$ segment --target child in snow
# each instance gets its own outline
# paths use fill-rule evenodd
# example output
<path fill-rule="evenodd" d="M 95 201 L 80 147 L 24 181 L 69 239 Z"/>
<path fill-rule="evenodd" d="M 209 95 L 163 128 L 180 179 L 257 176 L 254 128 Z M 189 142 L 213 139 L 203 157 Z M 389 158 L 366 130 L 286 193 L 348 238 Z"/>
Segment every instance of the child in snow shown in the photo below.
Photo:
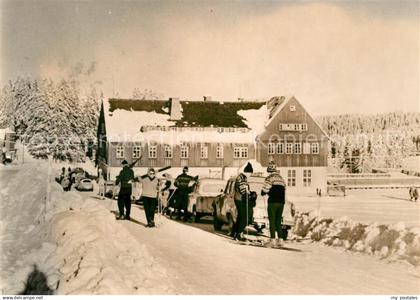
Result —
<path fill-rule="evenodd" d="M 137 178 L 136 177 L 133 181 L 132 186 L 132 196 L 131 194 L 132 202 L 139 205 L 142 192 L 141 184 Z"/>
<path fill-rule="evenodd" d="M 105 193 L 105 182 L 104 178 L 102 174 L 102 169 L 99 169 L 98 172 L 98 177 L 97 181 L 99 190 L 98 191 L 98 195 L 102 198 L 100 199 L 104 199 Z"/>

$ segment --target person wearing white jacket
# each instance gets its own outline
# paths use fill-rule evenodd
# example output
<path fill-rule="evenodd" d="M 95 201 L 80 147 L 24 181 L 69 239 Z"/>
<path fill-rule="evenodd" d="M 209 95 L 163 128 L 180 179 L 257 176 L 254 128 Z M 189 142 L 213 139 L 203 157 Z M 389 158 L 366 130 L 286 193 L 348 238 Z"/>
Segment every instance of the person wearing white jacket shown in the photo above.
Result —
<path fill-rule="evenodd" d="M 155 174 L 155 170 L 153 168 L 149 168 L 146 178 L 140 178 L 139 181 L 142 186 L 142 197 L 147 223 L 146 227 L 155 227 L 154 218 L 155 212 L 157 205 L 157 200 L 159 188 L 159 183 L 158 179 Z"/>

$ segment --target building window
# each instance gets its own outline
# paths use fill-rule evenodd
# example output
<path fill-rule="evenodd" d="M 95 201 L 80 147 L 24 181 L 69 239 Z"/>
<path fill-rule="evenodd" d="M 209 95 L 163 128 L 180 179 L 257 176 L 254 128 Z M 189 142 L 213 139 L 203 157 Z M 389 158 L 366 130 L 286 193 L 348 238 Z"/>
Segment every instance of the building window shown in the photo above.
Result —
<path fill-rule="evenodd" d="M 273 143 L 268 143 L 268 154 L 271 155 L 269 154 L 274 154 L 275 152 L 275 144 Z"/>
<path fill-rule="evenodd" d="M 181 159 L 187 159 L 189 156 L 189 149 L 187 145 L 182 145 L 180 151 L 181 155 Z"/>
<path fill-rule="evenodd" d="M 304 187 L 310 187 L 311 185 L 311 176 L 312 178 L 311 170 L 303 170 L 303 183 Z"/>
<path fill-rule="evenodd" d="M 219 159 L 223 159 L 224 155 L 223 148 L 223 146 L 217 146 L 216 149 L 216 158 Z"/>
<path fill-rule="evenodd" d="M 290 124 L 280 123 L 279 126 L 279 130 L 282 131 L 293 131 L 294 127 L 294 124 Z"/>
<path fill-rule="evenodd" d="M 235 159 L 246 158 L 248 158 L 248 147 L 243 147 L 243 146 L 241 147 L 234 147 L 234 151 L 233 155 Z"/>
<path fill-rule="evenodd" d="M 290 111 L 296 111 L 296 109 L 295 105 L 290 105 Z"/>
<path fill-rule="evenodd" d="M 292 154 L 293 152 L 293 143 L 286 143 L 286 154 Z"/>
<path fill-rule="evenodd" d="M 116 149 L 116 158 L 124 158 L 124 146 L 118 146 Z"/>
<path fill-rule="evenodd" d="M 293 123 L 280 123 L 279 126 L 279 130 L 282 131 L 307 131 L 308 127 L 306 123 L 301 123 L 297 124 Z"/>
<path fill-rule="evenodd" d="M 149 158 L 153 158 L 153 159 L 157 158 L 157 146 L 155 145 L 150 145 L 149 148 Z"/>
<path fill-rule="evenodd" d="M 284 144 L 282 143 L 277 143 L 277 154 L 284 154 Z"/>
<path fill-rule="evenodd" d="M 310 143 L 303 143 L 303 154 L 310 154 L 311 152 Z"/>
<path fill-rule="evenodd" d="M 200 158 L 203 159 L 207 159 L 208 157 L 208 146 L 201 146 L 200 149 Z"/>
<path fill-rule="evenodd" d="M 141 146 L 134 146 L 133 149 L 132 157 L 135 158 L 140 158 L 141 156 Z"/>
<path fill-rule="evenodd" d="M 296 154 L 300 154 L 302 153 L 301 144 L 302 143 L 295 143 L 294 146 L 294 153 Z"/>
<path fill-rule="evenodd" d="M 311 143 L 311 154 L 319 154 L 319 143 Z"/>
<path fill-rule="evenodd" d="M 164 158 L 172 158 L 172 147 L 169 145 L 165 145 L 164 148 Z"/>
<path fill-rule="evenodd" d="M 296 170 L 288 170 L 288 186 L 294 187 L 295 185 L 296 187 Z"/>

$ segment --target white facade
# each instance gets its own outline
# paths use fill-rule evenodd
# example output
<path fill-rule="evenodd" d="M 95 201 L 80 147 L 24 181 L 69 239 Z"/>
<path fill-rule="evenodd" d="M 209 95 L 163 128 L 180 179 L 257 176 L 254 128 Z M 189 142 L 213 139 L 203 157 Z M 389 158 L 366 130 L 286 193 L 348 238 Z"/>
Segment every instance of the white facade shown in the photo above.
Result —
<path fill-rule="evenodd" d="M 327 182 L 326 178 L 327 172 L 327 167 L 279 167 L 280 174 L 284 179 L 287 185 L 287 192 L 292 194 L 307 195 L 316 195 L 316 190 L 321 189 L 322 193 L 326 193 L 327 189 Z M 308 172 L 310 174 L 308 177 Z"/>

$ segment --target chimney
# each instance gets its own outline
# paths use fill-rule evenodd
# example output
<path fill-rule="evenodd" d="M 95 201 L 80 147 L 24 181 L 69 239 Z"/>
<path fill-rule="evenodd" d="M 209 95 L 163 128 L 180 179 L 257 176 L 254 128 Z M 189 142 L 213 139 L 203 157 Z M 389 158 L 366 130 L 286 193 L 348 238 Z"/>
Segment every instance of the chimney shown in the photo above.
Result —
<path fill-rule="evenodd" d="M 211 101 L 212 101 L 212 97 L 210 96 L 203 96 L 203 98 L 204 102 Z"/>
<path fill-rule="evenodd" d="M 182 118 L 181 106 L 179 98 L 169 98 L 170 118 L 170 120 L 177 121 L 177 120 L 181 120 Z"/>

